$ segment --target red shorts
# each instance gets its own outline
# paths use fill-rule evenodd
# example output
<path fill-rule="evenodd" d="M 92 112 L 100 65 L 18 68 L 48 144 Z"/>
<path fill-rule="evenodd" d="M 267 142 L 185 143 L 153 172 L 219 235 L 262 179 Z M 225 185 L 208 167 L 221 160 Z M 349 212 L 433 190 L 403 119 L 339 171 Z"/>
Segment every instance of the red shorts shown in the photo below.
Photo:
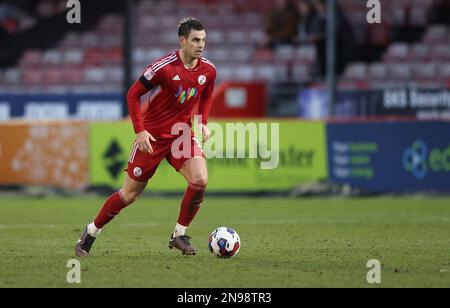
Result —
<path fill-rule="evenodd" d="M 189 147 L 184 150 L 183 143 L 176 141 L 178 140 L 168 141 L 164 141 L 150 142 L 153 150 L 151 154 L 142 152 L 138 149 L 136 142 L 133 147 L 128 163 L 128 167 L 125 171 L 128 173 L 129 177 L 137 181 L 145 182 L 152 178 L 156 171 L 160 163 L 165 158 L 174 167 L 177 172 L 181 169 L 188 160 L 195 157 L 205 157 L 202 149 L 196 137 L 191 135 L 190 144 L 186 142 Z"/>

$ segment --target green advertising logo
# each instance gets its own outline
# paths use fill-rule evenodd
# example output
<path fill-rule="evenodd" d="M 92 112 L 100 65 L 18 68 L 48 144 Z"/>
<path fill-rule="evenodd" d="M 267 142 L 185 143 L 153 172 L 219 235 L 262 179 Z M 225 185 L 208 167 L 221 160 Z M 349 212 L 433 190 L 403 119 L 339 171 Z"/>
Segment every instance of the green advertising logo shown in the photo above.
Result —
<path fill-rule="evenodd" d="M 450 147 L 444 149 L 434 148 L 430 150 L 426 142 L 422 140 L 416 140 L 411 147 L 407 148 L 403 155 L 403 164 L 405 169 L 413 175 L 416 179 L 421 180 L 425 179 L 430 171 L 435 173 L 442 172 L 450 172 Z"/>
<path fill-rule="evenodd" d="M 325 123 L 303 122 L 295 120 L 285 120 L 272 123 L 256 122 L 247 122 L 237 126 L 248 130 L 245 134 L 247 138 L 241 139 L 228 129 L 234 122 L 210 122 L 211 139 L 202 146 L 206 157 L 210 157 L 207 161 L 209 180 L 208 191 L 224 192 L 229 191 L 279 191 L 286 190 L 303 183 L 312 183 L 328 178 L 327 158 L 326 156 Z M 133 142 L 134 135 L 130 123 L 100 123 L 91 125 L 91 147 L 90 151 L 91 177 L 91 186 L 110 186 L 116 188 L 121 187 L 125 175 L 122 171 L 126 166 Z M 174 170 L 167 162 L 163 161 L 160 165 L 155 175 L 149 182 L 148 189 L 155 191 L 183 191 L 186 187 L 186 183 L 183 177 Z M 257 128 L 258 138 L 251 138 L 248 132 Z M 213 136 L 219 127 L 226 134 Z M 268 124 L 266 129 L 264 137 L 265 124 Z"/>

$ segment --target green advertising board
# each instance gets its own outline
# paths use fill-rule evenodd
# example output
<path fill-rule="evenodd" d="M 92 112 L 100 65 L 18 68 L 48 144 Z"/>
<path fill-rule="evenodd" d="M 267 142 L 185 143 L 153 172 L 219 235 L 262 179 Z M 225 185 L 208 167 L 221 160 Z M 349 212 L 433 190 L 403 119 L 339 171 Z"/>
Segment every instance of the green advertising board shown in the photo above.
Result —
<path fill-rule="evenodd" d="M 212 137 L 203 147 L 207 159 L 209 181 L 208 190 L 217 192 L 262 191 L 282 191 L 303 183 L 314 183 L 328 178 L 328 174 L 326 150 L 326 131 L 324 123 L 316 122 L 305 122 L 297 120 L 276 120 L 266 119 L 262 121 L 252 122 L 220 121 L 216 122 L 212 121 L 208 125 L 212 132 Z M 127 122 L 117 123 L 91 123 L 90 138 L 90 178 L 92 186 L 108 186 L 118 189 L 122 184 L 126 173 L 122 171 L 126 166 L 132 146 L 134 136 L 131 124 Z M 147 189 L 152 191 L 165 192 L 182 191 L 187 186 L 184 178 L 173 169 L 167 162 L 163 161 L 155 175 L 150 181 Z M 240 136 L 235 132 L 242 130 L 246 132 Z"/>

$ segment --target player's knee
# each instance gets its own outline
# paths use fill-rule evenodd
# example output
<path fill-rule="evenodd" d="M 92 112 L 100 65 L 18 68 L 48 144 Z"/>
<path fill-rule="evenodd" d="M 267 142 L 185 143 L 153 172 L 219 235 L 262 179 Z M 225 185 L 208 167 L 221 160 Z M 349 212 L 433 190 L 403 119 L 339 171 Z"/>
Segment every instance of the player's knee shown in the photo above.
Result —
<path fill-rule="evenodd" d="M 208 183 L 208 177 L 205 175 L 197 175 L 199 176 L 195 176 L 191 179 L 190 183 L 196 185 L 200 186 L 204 186 L 206 187 Z"/>
<path fill-rule="evenodd" d="M 140 195 L 140 193 L 136 191 L 132 191 L 122 190 L 121 193 L 122 193 L 122 197 L 127 204 L 129 205 L 133 203 L 137 200 Z"/>

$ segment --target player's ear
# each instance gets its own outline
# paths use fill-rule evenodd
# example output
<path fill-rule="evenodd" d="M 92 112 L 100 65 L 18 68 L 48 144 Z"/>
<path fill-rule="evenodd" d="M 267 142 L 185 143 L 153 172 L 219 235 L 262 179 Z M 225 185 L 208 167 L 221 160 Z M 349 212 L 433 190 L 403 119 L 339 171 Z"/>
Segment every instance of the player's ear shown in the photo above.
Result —
<path fill-rule="evenodd" d="M 186 41 L 186 38 L 183 36 L 179 36 L 179 42 L 182 47 L 184 45 Z"/>

